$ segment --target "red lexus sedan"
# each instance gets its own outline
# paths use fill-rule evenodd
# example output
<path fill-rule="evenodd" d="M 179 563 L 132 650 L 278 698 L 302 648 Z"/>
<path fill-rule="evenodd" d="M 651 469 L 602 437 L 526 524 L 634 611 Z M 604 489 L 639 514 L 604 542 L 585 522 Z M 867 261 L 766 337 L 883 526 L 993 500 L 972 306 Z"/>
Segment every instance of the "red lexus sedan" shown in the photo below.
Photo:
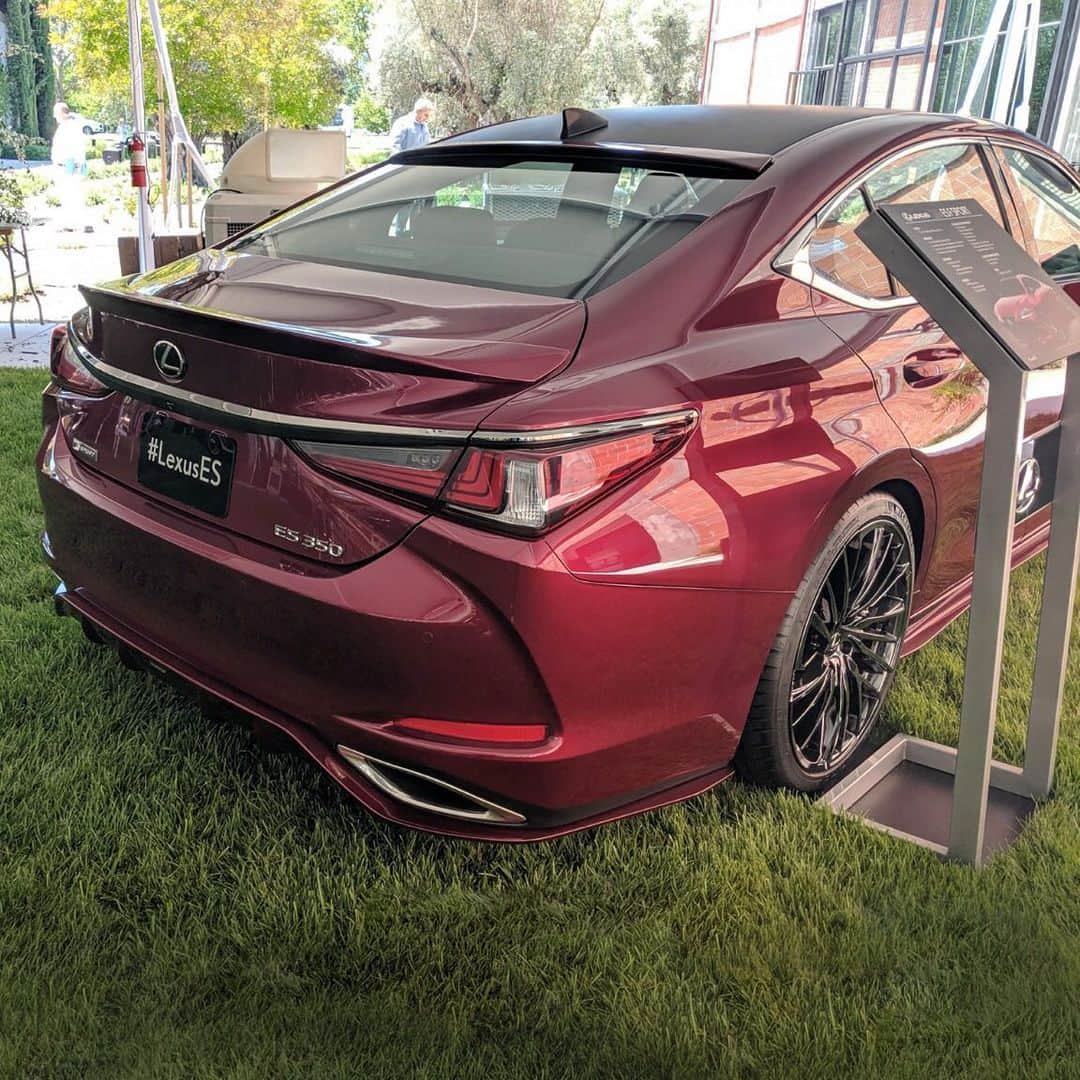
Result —
<path fill-rule="evenodd" d="M 874 204 L 974 197 L 1080 300 L 1080 188 L 1069 165 L 1027 136 L 982 122 L 936 115 L 812 108 L 664 107 L 548 116 L 500 124 L 397 155 L 204 252 L 142 275 L 83 291 L 88 305 L 55 333 L 38 473 L 46 520 L 45 556 L 61 580 L 55 605 L 129 662 L 173 676 L 290 738 L 371 812 L 418 829 L 510 841 L 548 837 L 696 795 L 738 770 L 753 781 L 811 792 L 833 782 L 874 727 L 898 663 L 967 607 L 987 396 L 981 375 L 854 233 Z M 1062 370 L 1031 375 L 1025 452 L 1037 457 L 1060 412 Z M 1035 554 L 1048 538 L 1048 498 L 1027 484 L 1018 511 L 1016 562 Z"/>

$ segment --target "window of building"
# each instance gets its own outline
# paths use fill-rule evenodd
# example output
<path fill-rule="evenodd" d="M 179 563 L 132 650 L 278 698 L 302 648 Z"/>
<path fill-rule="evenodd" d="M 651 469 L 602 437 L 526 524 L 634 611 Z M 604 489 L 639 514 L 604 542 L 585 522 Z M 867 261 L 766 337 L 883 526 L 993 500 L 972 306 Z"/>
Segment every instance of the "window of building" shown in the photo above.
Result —
<path fill-rule="evenodd" d="M 893 295 L 889 276 L 884 266 L 858 237 L 854 230 L 868 217 L 868 207 L 862 191 L 855 191 L 832 209 L 810 239 L 809 260 L 814 273 L 846 290 L 866 298 L 884 299 Z"/>
<path fill-rule="evenodd" d="M 1020 201 L 1036 258 L 1048 273 L 1056 275 L 1080 275 L 1080 192 L 1065 173 L 1047 159 L 1008 147 L 1002 151 L 1002 157 Z"/>
<path fill-rule="evenodd" d="M 1014 104 L 1024 82 L 1024 66 L 1030 59 L 1021 55 L 1018 70 L 1006 72 L 1003 63 L 1006 40 L 1006 19 L 999 25 L 989 25 L 995 6 L 985 0 L 949 0 L 941 41 L 940 60 L 932 106 L 935 111 L 952 113 L 960 110 L 969 88 L 980 47 L 988 33 L 996 38 L 993 56 L 973 98 L 973 115 L 990 116 L 1003 79 L 1013 80 Z M 1026 126 L 1031 133 L 1038 133 L 1050 73 L 1066 0 L 1042 0 L 1039 9 L 1039 21 L 1032 87 Z"/>
<path fill-rule="evenodd" d="M 846 0 L 815 12 L 805 69 L 792 74 L 789 101 L 801 103 L 907 108 L 920 108 L 928 61 L 927 45 L 944 0 Z"/>

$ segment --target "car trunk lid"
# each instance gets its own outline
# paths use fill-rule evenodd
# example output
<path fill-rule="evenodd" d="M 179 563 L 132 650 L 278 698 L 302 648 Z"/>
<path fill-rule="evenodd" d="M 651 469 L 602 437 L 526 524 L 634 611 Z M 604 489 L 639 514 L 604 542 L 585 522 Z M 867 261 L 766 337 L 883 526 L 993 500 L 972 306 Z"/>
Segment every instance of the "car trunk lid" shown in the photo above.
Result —
<path fill-rule="evenodd" d="M 370 559 L 400 539 L 426 512 L 433 490 L 403 499 L 372 483 L 343 481 L 296 450 L 294 440 L 446 450 L 449 463 L 482 418 L 503 401 L 565 366 L 578 346 L 584 325 L 584 305 L 576 301 L 256 256 L 206 252 L 128 281 L 83 291 L 92 312 L 84 330 L 84 363 L 116 393 L 100 400 L 68 400 L 64 423 L 69 439 L 86 448 L 83 462 L 125 484 L 146 489 L 147 425 L 194 428 L 191 454 L 199 458 L 198 442 L 216 431 L 219 445 L 235 445 L 228 504 L 207 509 L 156 490 L 147 495 L 303 557 L 346 564 Z"/>

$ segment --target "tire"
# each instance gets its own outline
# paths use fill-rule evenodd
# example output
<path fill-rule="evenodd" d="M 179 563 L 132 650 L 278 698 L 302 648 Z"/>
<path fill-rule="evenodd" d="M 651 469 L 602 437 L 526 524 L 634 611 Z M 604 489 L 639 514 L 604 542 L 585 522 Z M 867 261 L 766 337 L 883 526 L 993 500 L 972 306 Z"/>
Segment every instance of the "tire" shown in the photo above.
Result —
<path fill-rule="evenodd" d="M 843 773 L 874 728 L 894 678 L 910 610 L 915 567 L 915 549 L 910 523 L 899 501 L 884 492 L 874 492 L 857 500 L 838 522 L 795 593 L 766 662 L 734 761 L 740 775 L 757 784 L 806 792 L 822 790 Z"/>

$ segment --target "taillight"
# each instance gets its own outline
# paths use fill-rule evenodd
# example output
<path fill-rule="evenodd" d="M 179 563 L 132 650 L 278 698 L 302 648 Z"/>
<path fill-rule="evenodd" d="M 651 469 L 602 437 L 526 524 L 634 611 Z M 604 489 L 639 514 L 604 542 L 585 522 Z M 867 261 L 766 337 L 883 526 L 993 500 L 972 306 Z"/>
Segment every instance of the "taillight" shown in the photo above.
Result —
<path fill-rule="evenodd" d="M 109 393 L 109 388 L 88 371 L 81 361 L 76 346 L 70 339 L 68 328 L 62 324 L 53 328 L 50 345 L 50 368 L 53 381 L 63 389 L 90 396 L 99 396 Z"/>
<path fill-rule="evenodd" d="M 296 441 L 293 446 L 318 467 L 346 479 L 430 504 L 456 515 L 466 515 L 474 524 L 526 534 L 541 533 L 663 458 L 683 442 L 696 423 L 697 413 L 689 411 L 565 430 L 498 434 L 479 432 L 468 447 L 379 446 L 308 441 Z"/>
<path fill-rule="evenodd" d="M 294 445 L 313 462 L 326 470 L 352 480 L 427 500 L 433 500 L 442 488 L 460 453 L 460 448 L 375 446 L 298 441 Z"/>
<path fill-rule="evenodd" d="M 533 534 L 549 528 L 660 460 L 684 441 L 696 422 L 696 413 L 688 411 L 673 415 L 650 417 L 609 426 L 615 434 L 561 446 L 539 449 L 474 446 L 466 450 L 441 500 L 449 508 L 496 527 Z"/>

